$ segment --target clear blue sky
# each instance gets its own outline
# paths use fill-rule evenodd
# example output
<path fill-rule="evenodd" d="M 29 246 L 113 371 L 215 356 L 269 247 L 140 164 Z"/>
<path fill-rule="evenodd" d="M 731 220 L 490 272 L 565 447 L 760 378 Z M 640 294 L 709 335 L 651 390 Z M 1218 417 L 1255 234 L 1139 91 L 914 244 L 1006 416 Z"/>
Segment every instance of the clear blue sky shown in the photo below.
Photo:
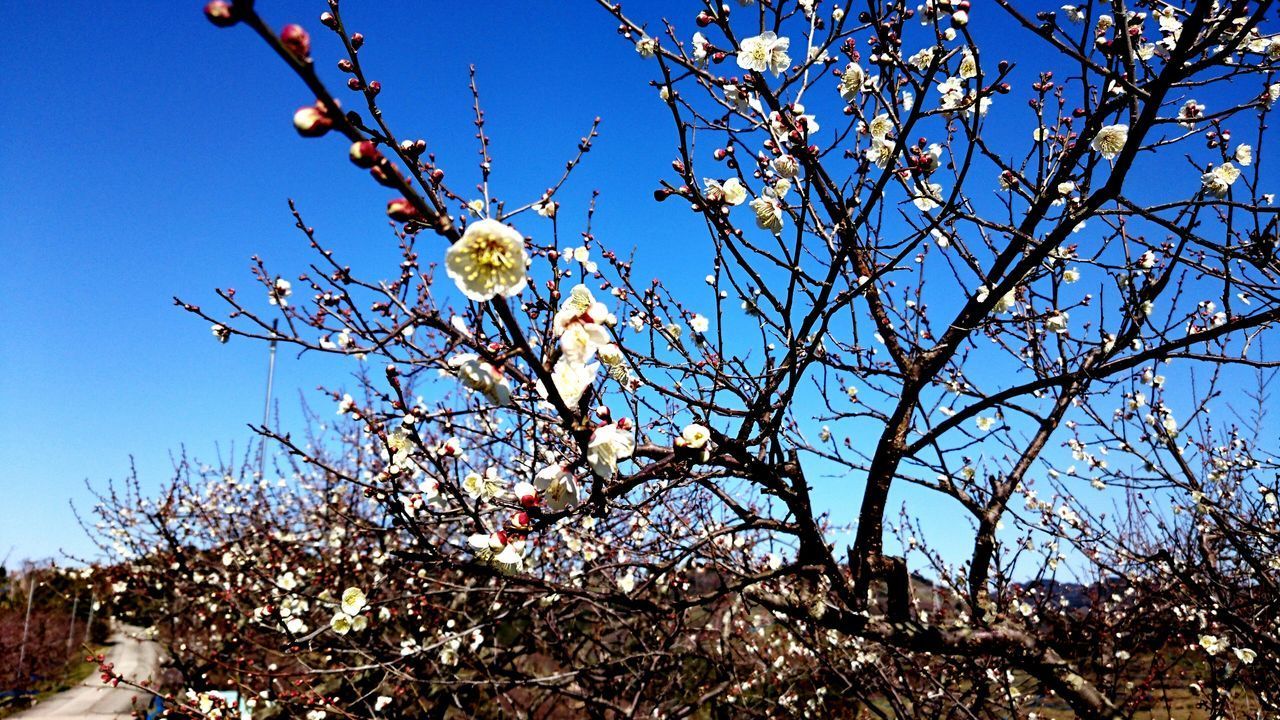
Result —
<path fill-rule="evenodd" d="M 249 256 L 258 252 L 280 273 L 294 277 L 309 259 L 305 243 L 292 227 L 285 199 L 295 197 L 310 223 L 355 266 L 386 267 L 395 246 L 384 221 L 387 192 L 351 166 L 339 139 L 303 140 L 292 130 L 291 112 L 308 101 L 303 87 L 249 30 L 213 28 L 194 0 L 108 4 L 75 2 L 15 3 L 5 9 L 8 40 L 0 46 L 0 244 L 4 261 L 0 267 L 0 393 L 6 408 L 0 416 L 0 556 L 39 557 L 89 550 L 67 504 L 90 505 L 83 482 L 124 476 L 133 455 L 146 485 L 153 487 L 170 472 L 170 453 L 184 445 L 204 459 L 250 440 L 246 424 L 261 418 L 266 358 L 264 345 L 242 342 L 219 346 L 205 324 L 172 306 L 173 294 L 213 308 L 213 287 L 249 287 Z M 499 3 L 486 21 L 464 3 L 379 2 L 348 2 L 347 23 L 369 36 L 365 63 L 385 85 L 384 100 L 402 133 L 418 132 L 460 173 L 474 170 L 466 64 L 477 64 L 495 145 L 495 182 L 507 197 L 531 198 L 555 180 L 594 116 L 604 115 L 603 137 L 569 196 L 580 200 L 593 186 L 603 189 L 600 231 L 627 231 L 641 247 L 661 246 L 681 212 L 646 218 L 643 230 L 630 226 L 668 160 L 661 103 L 627 102 L 648 95 L 646 68 L 613 32 L 614 23 L 591 3 Z M 297 405 L 298 392 L 341 382 L 328 367 L 284 353 L 279 367 L 277 396 L 285 413 Z M 262 11 L 276 27 L 295 20 L 312 28 L 318 56 L 330 71 L 338 50 L 316 20 L 323 2 L 262 2 Z"/>

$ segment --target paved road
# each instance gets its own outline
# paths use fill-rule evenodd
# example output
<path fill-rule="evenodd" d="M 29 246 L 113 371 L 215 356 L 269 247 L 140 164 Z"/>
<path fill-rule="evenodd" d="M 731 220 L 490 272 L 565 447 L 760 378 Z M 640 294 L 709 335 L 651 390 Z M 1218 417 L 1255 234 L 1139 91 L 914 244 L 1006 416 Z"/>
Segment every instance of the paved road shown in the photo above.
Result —
<path fill-rule="evenodd" d="M 150 697 L 124 685 L 114 688 L 103 683 L 100 674 L 96 672 L 78 686 L 51 697 L 29 710 L 14 716 L 12 720 L 79 720 L 83 718 L 98 720 L 125 720 L 131 717 L 131 702 L 136 696 L 143 705 L 150 703 Z M 143 629 L 130 626 L 119 626 L 111 638 L 111 644 L 106 654 L 107 659 L 125 677 L 138 682 L 157 675 L 160 656 L 159 646 L 153 641 L 146 639 Z"/>

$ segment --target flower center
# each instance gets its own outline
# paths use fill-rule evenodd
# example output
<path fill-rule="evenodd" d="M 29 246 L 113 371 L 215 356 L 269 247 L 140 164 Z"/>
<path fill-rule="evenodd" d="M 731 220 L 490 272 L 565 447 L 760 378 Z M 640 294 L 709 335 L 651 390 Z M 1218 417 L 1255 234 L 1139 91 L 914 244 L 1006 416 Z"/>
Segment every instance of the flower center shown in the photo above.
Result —
<path fill-rule="evenodd" d="M 492 271 L 506 270 L 512 267 L 512 260 L 503 239 L 496 237 L 477 238 L 473 256 L 478 269 Z"/>

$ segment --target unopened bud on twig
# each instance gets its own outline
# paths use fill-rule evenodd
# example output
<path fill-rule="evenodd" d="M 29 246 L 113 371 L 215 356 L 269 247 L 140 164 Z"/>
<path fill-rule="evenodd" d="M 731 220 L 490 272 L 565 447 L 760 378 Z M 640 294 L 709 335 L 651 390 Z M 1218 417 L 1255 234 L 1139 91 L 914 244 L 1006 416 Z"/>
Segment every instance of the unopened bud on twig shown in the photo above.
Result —
<path fill-rule="evenodd" d="M 303 137 L 321 137 L 333 127 L 333 121 L 318 105 L 311 105 L 299 109 L 295 112 L 293 120 L 296 129 Z"/>
<path fill-rule="evenodd" d="M 381 156 L 375 144 L 367 140 L 352 143 L 349 152 L 349 156 L 352 162 L 358 167 L 367 169 L 373 167 Z"/>
<path fill-rule="evenodd" d="M 209 21 L 216 26 L 221 27 L 229 27 L 236 24 L 238 20 L 231 5 L 223 0 L 213 0 L 205 5 L 204 10 L 204 14 Z"/>
<path fill-rule="evenodd" d="M 387 209 L 387 213 L 389 217 L 398 222 L 407 222 L 413 220 L 420 219 L 420 214 L 410 201 L 404 198 L 396 198 L 388 202 Z"/>
<path fill-rule="evenodd" d="M 297 59 L 306 61 L 310 57 L 311 39 L 306 30 L 297 24 L 288 24 L 281 30 L 280 37 L 282 43 Z"/>
<path fill-rule="evenodd" d="M 396 188 L 404 183 L 403 175 L 395 164 L 388 161 L 377 162 L 370 170 L 370 173 L 377 182 L 386 187 Z"/>

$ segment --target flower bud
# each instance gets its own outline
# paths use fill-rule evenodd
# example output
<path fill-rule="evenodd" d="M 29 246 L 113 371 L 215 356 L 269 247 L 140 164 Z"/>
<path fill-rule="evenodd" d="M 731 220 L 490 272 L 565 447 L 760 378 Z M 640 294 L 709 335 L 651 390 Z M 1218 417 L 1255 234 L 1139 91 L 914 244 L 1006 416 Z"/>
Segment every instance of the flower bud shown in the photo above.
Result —
<path fill-rule="evenodd" d="M 321 24 L 330 29 L 336 28 L 337 24 L 335 16 L 330 11 L 325 11 L 319 17 Z"/>
<path fill-rule="evenodd" d="M 233 9 L 229 3 L 222 0 L 214 0 L 205 4 L 204 13 L 207 19 L 213 24 L 218 27 L 229 27 L 235 25 L 238 21 Z"/>
<path fill-rule="evenodd" d="M 299 134 L 305 137 L 320 137 L 327 133 L 333 126 L 332 120 L 319 107 L 313 105 L 301 108 L 295 112 L 293 120 L 295 128 Z"/>
<path fill-rule="evenodd" d="M 290 53 L 300 60 L 307 60 L 310 56 L 311 42 L 310 37 L 306 30 L 297 24 L 290 24 L 282 28 L 280 35 L 281 42 Z"/>
<path fill-rule="evenodd" d="M 388 202 L 386 211 L 389 217 L 398 222 L 407 222 L 418 219 L 421 217 L 418 211 L 409 200 L 402 198 L 395 198 Z"/>
<path fill-rule="evenodd" d="M 352 162 L 358 167 L 367 169 L 373 167 L 381 156 L 375 144 L 367 140 L 352 143 L 349 152 L 349 156 Z"/>
<path fill-rule="evenodd" d="M 399 183 L 397 181 L 403 182 L 403 177 L 398 168 L 394 163 L 386 162 L 378 162 L 370 169 L 370 173 L 378 183 L 386 187 L 397 187 Z"/>

